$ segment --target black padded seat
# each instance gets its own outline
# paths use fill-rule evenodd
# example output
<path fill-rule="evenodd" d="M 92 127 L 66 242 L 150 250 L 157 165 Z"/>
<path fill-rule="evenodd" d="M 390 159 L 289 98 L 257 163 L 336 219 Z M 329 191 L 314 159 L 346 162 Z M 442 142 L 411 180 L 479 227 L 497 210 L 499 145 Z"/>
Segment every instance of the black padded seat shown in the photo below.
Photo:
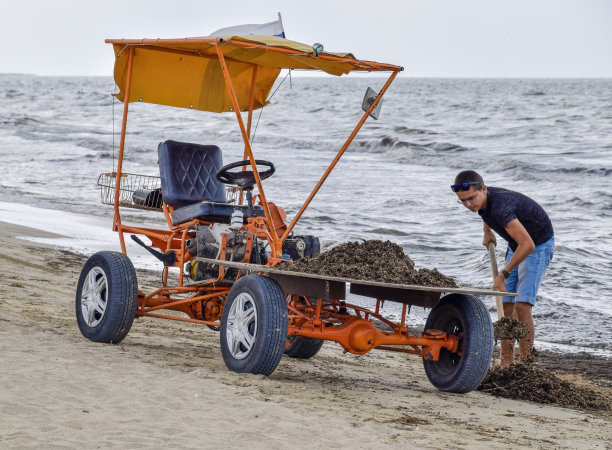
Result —
<path fill-rule="evenodd" d="M 172 217 L 173 223 L 175 225 L 187 222 L 195 218 L 213 222 L 230 223 L 230 217 L 236 208 L 242 209 L 245 220 L 247 215 L 247 205 L 236 205 L 224 203 L 220 203 L 205 201 L 193 204 L 175 210 Z M 258 205 L 254 207 L 254 216 L 266 216 L 262 207 Z"/>
<path fill-rule="evenodd" d="M 162 195 L 165 202 L 174 208 L 172 219 L 174 225 L 184 223 L 196 218 L 212 222 L 220 222 L 229 223 L 232 214 L 236 208 L 242 208 L 245 218 L 247 213 L 247 206 L 227 204 L 225 194 L 225 187 L 216 177 L 217 171 L 223 166 L 221 149 L 214 145 L 202 145 L 169 140 L 159 144 L 158 150 Z M 254 216 L 265 216 L 262 206 L 254 206 Z"/>
<path fill-rule="evenodd" d="M 164 201 L 175 209 L 205 200 L 213 202 L 225 203 L 225 189 L 223 184 L 217 180 L 216 173 L 223 166 L 221 149 L 214 145 L 200 145 L 169 140 L 159 144 L 158 151 L 162 192 Z"/>

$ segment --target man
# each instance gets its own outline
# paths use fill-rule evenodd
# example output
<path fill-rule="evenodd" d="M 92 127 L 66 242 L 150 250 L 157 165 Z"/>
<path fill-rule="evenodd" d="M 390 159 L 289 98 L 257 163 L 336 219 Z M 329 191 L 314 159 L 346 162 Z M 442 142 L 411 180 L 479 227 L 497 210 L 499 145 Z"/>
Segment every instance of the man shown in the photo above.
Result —
<path fill-rule="evenodd" d="M 468 170 L 458 174 L 451 188 L 457 195 L 459 202 L 473 212 L 478 212 L 483 221 L 484 234 L 483 245 L 488 246 L 489 242 L 497 243 L 494 231 L 508 242 L 505 265 L 493 283 L 493 290 L 518 293 L 517 297 L 503 296 L 504 317 L 516 317 L 528 327 L 529 335 L 519 341 L 519 362 L 525 362 L 530 355 L 535 332 L 531 309 L 535 304 L 536 296 L 545 271 L 553 256 L 554 238 L 552 223 L 543 208 L 533 200 L 523 194 L 505 189 L 486 186 L 481 176 L 474 171 Z M 514 362 L 514 341 L 506 340 L 501 342 L 501 366 L 506 367 Z"/>

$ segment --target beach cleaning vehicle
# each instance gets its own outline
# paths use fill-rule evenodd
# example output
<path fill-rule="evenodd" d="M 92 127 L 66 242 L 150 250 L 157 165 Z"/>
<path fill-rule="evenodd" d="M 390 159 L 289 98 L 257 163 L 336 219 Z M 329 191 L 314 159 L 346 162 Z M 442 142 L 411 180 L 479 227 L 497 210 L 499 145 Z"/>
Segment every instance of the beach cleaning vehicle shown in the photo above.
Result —
<path fill-rule="evenodd" d="M 86 263 L 79 278 L 76 296 L 76 316 L 82 335 L 96 342 L 118 343 L 128 334 L 134 318 L 153 317 L 203 324 L 219 332 L 221 352 L 228 370 L 271 375 L 283 356 L 307 359 L 314 356 L 326 340 L 340 344 L 347 353 L 364 354 L 373 349 L 416 354 L 422 357 L 428 378 L 436 388 L 456 393 L 474 390 L 488 371 L 493 349 L 493 332 L 489 313 L 477 295 L 500 294 L 486 289 L 446 288 L 397 284 L 293 272 L 279 263 L 317 255 L 320 250 L 317 236 L 295 234 L 293 229 L 367 119 L 378 115 L 383 95 L 403 67 L 356 59 L 352 54 L 326 53 L 319 44 L 309 46 L 274 36 L 247 35 L 176 39 L 109 39 L 115 54 L 114 78 L 119 90 L 116 96 L 124 105 L 117 163 L 112 172 L 99 175 L 103 203 L 114 205 L 113 230 L 118 233 L 122 252 L 97 252 Z M 337 76 L 355 72 L 385 72 L 390 75 L 378 93 L 368 88 L 362 107 L 363 115 L 289 224 L 283 208 L 267 199 L 263 183 L 276 172 L 273 162 L 256 159 L 250 138 L 254 111 L 265 106 L 282 69 L 314 70 Z M 140 102 L 235 115 L 244 144 L 243 160 L 224 165 L 222 149 L 212 143 L 190 143 L 168 140 L 158 144 L 159 177 L 133 174 L 123 170 L 129 103 Z M 126 234 L 156 257 L 164 267 L 159 288 L 147 293 L 139 289 L 136 273 L 126 251 Z M 123 208 L 159 211 L 162 228 L 156 229 L 125 224 L 120 214 Z M 406 325 L 407 309 L 411 304 L 431 309 L 423 332 L 413 336 Z M 393 322 L 382 314 L 383 301 L 399 302 L 402 306 L 401 320 Z M 347 303 L 347 286 L 350 293 L 371 298 L 371 308 Z M 301 152 L 294 152 L 298 164 Z"/>

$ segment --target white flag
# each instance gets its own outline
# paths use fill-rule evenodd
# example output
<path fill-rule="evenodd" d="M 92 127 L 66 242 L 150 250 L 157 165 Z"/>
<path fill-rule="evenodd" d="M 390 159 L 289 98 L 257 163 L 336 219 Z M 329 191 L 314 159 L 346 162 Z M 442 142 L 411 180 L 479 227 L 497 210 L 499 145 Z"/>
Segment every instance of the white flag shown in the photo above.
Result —
<path fill-rule="evenodd" d="M 278 20 L 273 22 L 262 24 L 246 24 L 223 28 L 214 32 L 209 36 L 227 36 L 250 35 L 263 35 L 276 36 L 285 38 L 285 35 L 280 13 L 278 15 Z"/>

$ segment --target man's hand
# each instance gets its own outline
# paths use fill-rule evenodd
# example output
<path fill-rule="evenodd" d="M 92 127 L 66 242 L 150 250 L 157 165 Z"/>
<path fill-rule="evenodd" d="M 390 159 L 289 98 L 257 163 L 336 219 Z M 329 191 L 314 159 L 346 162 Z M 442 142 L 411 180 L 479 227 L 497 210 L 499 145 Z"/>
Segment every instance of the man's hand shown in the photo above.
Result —
<path fill-rule="evenodd" d="M 491 229 L 485 224 L 484 229 L 484 235 L 482 245 L 488 248 L 488 244 L 492 241 L 496 247 L 497 245 L 496 239 L 495 235 Z"/>
<path fill-rule="evenodd" d="M 495 279 L 493 285 L 492 290 L 497 291 L 506 292 L 505 285 L 505 278 L 504 276 L 501 272 Z"/>

